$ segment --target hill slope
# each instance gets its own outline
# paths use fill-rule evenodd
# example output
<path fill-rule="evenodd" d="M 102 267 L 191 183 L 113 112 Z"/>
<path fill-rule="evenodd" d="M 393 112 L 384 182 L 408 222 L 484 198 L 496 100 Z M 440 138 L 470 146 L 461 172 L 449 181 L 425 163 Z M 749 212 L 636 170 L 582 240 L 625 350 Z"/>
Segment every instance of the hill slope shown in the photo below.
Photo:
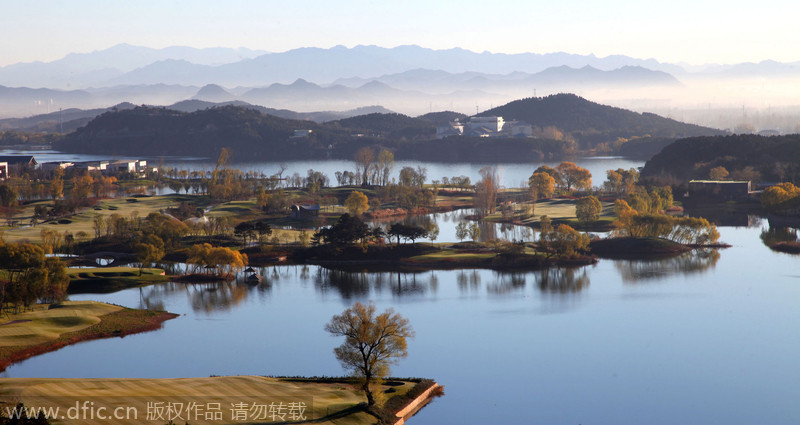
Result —
<path fill-rule="evenodd" d="M 720 166 L 725 167 L 734 178 L 752 179 L 766 181 L 800 181 L 800 135 L 794 135 L 768 137 L 753 135 L 735 135 L 724 137 L 698 137 L 679 140 L 669 145 L 647 162 L 641 173 L 643 178 L 662 179 L 669 182 L 684 183 L 692 179 L 708 179 L 710 169 Z M 750 166 L 752 170 L 744 170 Z"/>
<path fill-rule="evenodd" d="M 506 120 L 520 120 L 539 127 L 554 126 L 575 138 L 581 149 L 595 149 L 598 144 L 613 142 L 620 138 L 627 139 L 649 136 L 655 138 L 678 138 L 696 136 L 708 136 L 724 134 L 719 130 L 684 123 L 649 113 L 638 113 L 589 101 L 573 94 L 559 94 L 540 98 L 528 98 L 515 101 L 483 112 L 478 116 L 501 116 Z"/>

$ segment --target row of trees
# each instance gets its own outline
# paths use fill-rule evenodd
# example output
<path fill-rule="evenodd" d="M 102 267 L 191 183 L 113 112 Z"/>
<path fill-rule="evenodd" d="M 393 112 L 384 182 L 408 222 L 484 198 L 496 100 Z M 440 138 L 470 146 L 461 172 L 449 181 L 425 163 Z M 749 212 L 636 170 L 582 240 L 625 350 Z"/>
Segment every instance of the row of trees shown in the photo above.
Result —
<path fill-rule="evenodd" d="M 385 230 L 379 227 L 371 228 L 356 216 L 348 214 L 343 214 L 336 223 L 329 227 L 321 229 L 313 235 L 312 240 L 315 244 L 324 243 L 337 247 L 343 247 L 357 243 L 363 246 L 370 241 L 378 242 L 386 238 L 390 240 L 394 238 L 399 246 L 401 238 L 415 243 L 417 239 L 429 238 L 434 241 L 438 235 L 438 228 L 435 224 L 429 227 L 400 223 L 393 223 Z"/>
<path fill-rule="evenodd" d="M 248 260 L 246 254 L 243 254 L 238 251 L 225 247 L 215 247 L 207 243 L 191 245 L 188 253 L 187 264 L 193 265 L 195 272 L 198 268 L 217 269 L 223 274 L 230 274 L 239 271 L 247 265 Z"/>
<path fill-rule="evenodd" d="M 564 161 L 554 168 L 544 165 L 538 167 L 528 179 L 529 197 L 533 200 L 550 197 L 558 190 L 569 192 L 573 190 L 590 190 L 592 186 L 592 176 L 589 170 L 578 166 L 575 163 Z"/>

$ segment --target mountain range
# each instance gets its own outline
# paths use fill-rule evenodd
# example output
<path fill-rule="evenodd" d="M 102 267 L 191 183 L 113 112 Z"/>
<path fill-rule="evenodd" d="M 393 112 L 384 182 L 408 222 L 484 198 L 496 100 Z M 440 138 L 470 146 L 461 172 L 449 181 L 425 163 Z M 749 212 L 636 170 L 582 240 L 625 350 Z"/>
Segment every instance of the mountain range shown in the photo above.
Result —
<path fill-rule="evenodd" d="M 201 49 L 178 47 L 155 49 L 123 44 L 90 53 L 73 53 L 55 61 L 11 64 L 0 68 L 0 118 L 23 117 L 70 109 L 104 109 L 127 101 L 133 104 L 168 105 L 191 99 L 215 102 L 242 102 L 280 110 L 311 111 L 344 111 L 372 105 L 413 115 L 444 110 L 466 113 L 479 112 L 521 97 L 571 93 L 616 106 L 683 117 L 694 122 L 719 125 L 712 110 L 753 105 L 773 107 L 797 106 L 800 95 L 800 62 L 782 63 L 771 61 L 686 68 L 680 65 L 619 55 L 602 57 L 562 53 L 479 53 L 459 48 L 436 50 L 411 45 L 389 48 L 370 46 L 319 48 L 309 47 L 280 52 L 223 48 Z M 758 114 L 727 119 L 725 126 L 735 126 Z M 786 131 L 783 119 L 760 125 Z"/>
<path fill-rule="evenodd" d="M 415 112 L 432 111 L 434 103 L 440 109 L 470 108 L 478 102 L 485 104 L 500 104 L 522 93 L 535 94 L 536 88 L 547 88 L 552 92 L 570 91 L 597 88 L 617 88 L 680 87 L 681 83 L 670 74 L 634 66 L 605 71 L 587 65 L 581 68 L 555 67 L 533 74 L 518 72 L 507 74 L 493 74 L 469 72 L 453 73 L 438 70 L 418 69 L 370 78 L 354 78 L 339 79 L 331 84 L 320 85 L 300 78 L 289 84 L 275 83 L 261 87 L 239 86 L 229 89 L 217 84 L 208 84 L 202 87 L 177 84 L 160 84 L 118 85 L 109 87 L 72 90 L 19 88 L 0 86 L 0 114 L 7 116 L 24 116 L 34 114 L 47 114 L 65 106 L 69 108 L 95 109 L 125 102 L 137 104 L 168 105 L 187 99 L 203 100 L 217 103 L 240 101 L 270 108 L 303 111 L 336 110 L 348 110 L 370 105 L 382 105 L 390 109 L 405 110 L 412 104 Z"/>

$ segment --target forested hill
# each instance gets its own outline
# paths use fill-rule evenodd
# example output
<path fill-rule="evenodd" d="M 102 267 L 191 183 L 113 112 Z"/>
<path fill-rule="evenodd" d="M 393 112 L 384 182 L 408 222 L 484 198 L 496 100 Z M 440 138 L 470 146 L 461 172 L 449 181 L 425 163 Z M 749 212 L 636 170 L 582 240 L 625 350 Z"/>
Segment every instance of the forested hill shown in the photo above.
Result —
<path fill-rule="evenodd" d="M 373 114 L 321 124 L 308 121 L 290 120 L 264 114 L 251 109 L 233 106 L 225 106 L 194 112 L 182 112 L 161 108 L 139 107 L 129 110 L 104 113 L 85 126 L 67 136 L 54 147 L 62 151 L 111 155 L 142 156 L 195 156 L 215 158 L 223 147 L 233 150 L 233 161 L 272 159 L 277 160 L 334 158 L 352 159 L 357 150 L 365 146 L 394 151 L 396 159 L 426 160 L 447 162 L 492 161 L 516 162 L 558 158 L 567 153 L 571 145 L 563 141 L 547 139 L 487 138 L 454 137 L 442 140 L 432 140 L 436 125 L 428 119 L 409 117 L 397 114 Z M 295 130 L 312 130 L 306 137 L 294 137 Z"/>
<path fill-rule="evenodd" d="M 579 144 L 581 149 L 594 149 L 598 144 L 619 139 L 639 138 L 649 136 L 653 138 L 671 138 L 675 139 L 687 137 L 723 135 L 724 131 L 681 122 L 650 113 L 640 113 L 592 102 L 573 94 L 558 94 L 539 98 L 529 98 L 513 101 L 505 105 L 482 112 L 478 116 L 502 116 L 506 121 L 513 120 L 523 121 L 538 127 L 553 126 L 563 132 L 570 134 Z"/>
<path fill-rule="evenodd" d="M 335 141 L 341 132 L 331 131 L 313 122 L 284 119 L 246 108 L 235 106 L 226 106 L 193 112 L 181 112 L 162 108 L 138 107 L 134 109 L 104 113 L 73 133 L 68 134 L 57 147 L 65 151 L 119 155 L 150 156 L 172 155 L 216 157 L 222 147 L 231 148 L 240 159 L 268 157 L 277 153 L 290 157 L 302 154 L 313 157 L 328 148 L 318 140 Z M 313 137 L 293 139 L 294 130 L 311 129 Z"/>
<path fill-rule="evenodd" d="M 711 168 L 722 167 L 730 173 L 729 178 L 735 179 L 765 181 L 791 181 L 796 183 L 800 181 L 800 135 L 792 135 L 767 137 L 755 135 L 736 135 L 721 137 L 700 137 L 681 139 L 667 146 L 647 162 L 641 174 L 643 178 L 654 178 L 673 183 L 685 183 L 692 179 L 708 179 Z"/>
<path fill-rule="evenodd" d="M 191 156 L 216 157 L 222 147 L 231 148 L 235 153 L 235 160 L 340 158 L 351 159 L 356 151 L 363 146 L 391 149 L 399 159 L 483 161 L 488 159 L 511 162 L 558 158 L 579 153 L 630 153 L 646 159 L 683 132 L 715 133 L 715 130 L 683 124 L 648 114 L 643 115 L 589 102 L 576 96 L 562 95 L 539 99 L 525 99 L 492 110 L 508 119 L 523 120 L 535 125 L 534 138 L 493 137 L 476 140 L 466 136 L 454 136 L 442 141 L 435 140 L 436 126 L 464 116 L 453 112 L 443 112 L 428 114 L 416 118 L 394 113 L 374 113 L 323 123 L 277 117 L 248 107 L 230 105 L 189 112 L 153 107 L 140 107 L 106 112 L 65 137 L 54 148 L 69 152 L 134 156 Z M 295 130 L 312 130 L 297 137 Z"/>

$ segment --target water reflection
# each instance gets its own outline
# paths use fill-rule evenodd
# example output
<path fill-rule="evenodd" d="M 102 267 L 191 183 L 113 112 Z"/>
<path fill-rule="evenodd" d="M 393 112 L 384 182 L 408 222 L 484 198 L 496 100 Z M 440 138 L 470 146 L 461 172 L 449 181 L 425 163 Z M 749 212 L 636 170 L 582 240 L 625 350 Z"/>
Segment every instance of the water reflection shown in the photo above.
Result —
<path fill-rule="evenodd" d="M 590 284 L 590 280 L 586 272 L 586 268 L 552 268 L 537 272 L 537 284 L 540 290 L 545 293 L 576 293 L 588 288 Z"/>
<path fill-rule="evenodd" d="M 760 235 L 760 239 L 768 248 L 780 242 L 798 242 L 798 231 L 796 228 L 788 227 L 774 227 L 770 225 L 770 227 L 763 229 Z"/>
<path fill-rule="evenodd" d="M 464 293 L 477 291 L 479 289 L 481 282 L 481 278 L 480 274 L 478 270 L 457 270 L 456 280 L 459 290 L 462 294 Z"/>
<path fill-rule="evenodd" d="M 365 271 L 355 272 L 322 268 L 318 268 L 314 277 L 314 283 L 318 291 L 325 293 L 334 291 L 345 300 L 368 297 L 371 293 L 380 294 L 387 291 L 395 296 L 422 295 L 429 292 L 435 293 L 438 288 L 438 278 L 435 273 L 430 272 L 424 273 L 398 272 L 369 272 Z"/>
<path fill-rule="evenodd" d="M 496 272 L 494 281 L 487 284 L 487 293 L 494 295 L 507 295 L 517 293 L 525 289 L 526 285 L 526 273 L 522 272 Z"/>
<path fill-rule="evenodd" d="M 623 282 L 634 283 L 649 280 L 659 280 L 675 275 L 689 275 L 703 272 L 714 268 L 720 257 L 718 250 L 714 249 L 698 249 L 677 256 L 666 258 L 639 260 L 620 260 L 614 262 L 614 266 L 620 273 Z"/>

